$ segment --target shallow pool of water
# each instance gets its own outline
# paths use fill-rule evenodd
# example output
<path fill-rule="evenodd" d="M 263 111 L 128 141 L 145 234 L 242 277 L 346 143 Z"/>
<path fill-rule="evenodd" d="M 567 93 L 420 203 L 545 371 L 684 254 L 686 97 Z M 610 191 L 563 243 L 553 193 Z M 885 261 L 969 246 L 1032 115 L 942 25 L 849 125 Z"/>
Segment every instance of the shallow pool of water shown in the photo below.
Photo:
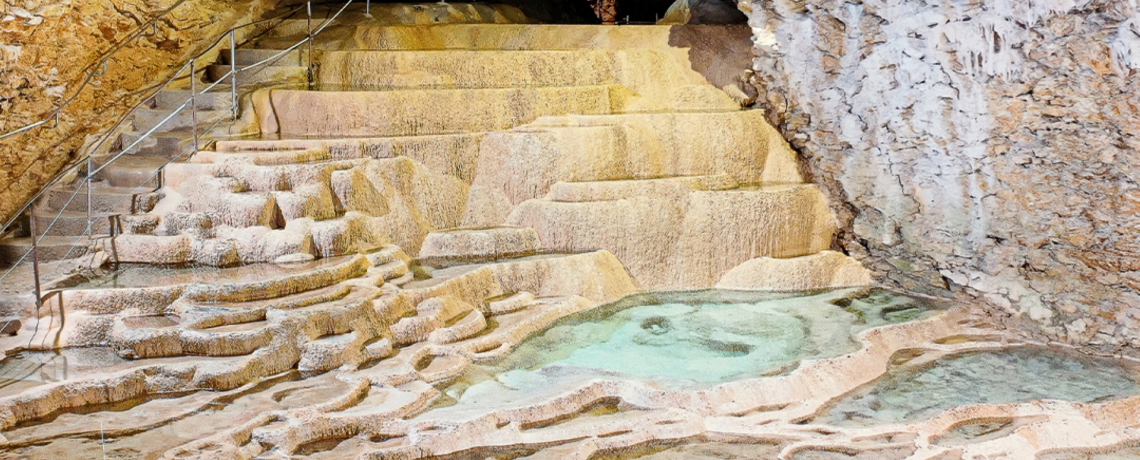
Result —
<path fill-rule="evenodd" d="M 891 370 L 886 377 L 830 407 L 816 422 L 842 426 L 866 426 L 928 419 L 947 409 L 961 405 L 1017 403 L 1048 399 L 1084 402 L 1098 402 L 1140 394 L 1140 372 L 1134 367 L 1112 360 L 1088 357 L 1069 352 L 1043 347 L 1019 347 L 1014 349 L 978 351 L 953 355 L 915 366 L 902 365 Z"/>
<path fill-rule="evenodd" d="M 460 399 L 470 389 L 473 397 L 504 388 L 514 390 L 549 387 L 554 381 L 577 380 L 601 377 L 643 380 L 655 386 L 674 389 L 694 389 L 734 380 L 780 374 L 795 368 L 801 360 L 839 356 L 859 349 L 856 333 L 871 327 L 923 318 L 936 314 L 940 304 L 879 289 L 862 288 L 802 294 L 719 291 L 639 294 L 597 309 L 570 316 L 524 342 L 513 353 L 493 364 L 477 365 L 444 391 L 451 398 Z"/>
<path fill-rule="evenodd" d="M 90 348 L 73 348 L 54 351 L 23 351 L 4 357 L 0 362 L 0 397 L 17 394 L 29 388 L 47 383 L 63 381 L 85 373 L 97 371 L 127 362 L 112 349 L 107 347 L 94 347 Z"/>
<path fill-rule="evenodd" d="M 306 271 L 338 265 L 350 260 L 353 256 L 342 256 L 319 259 L 309 262 L 290 264 L 259 263 L 228 268 L 195 265 L 177 266 L 164 266 L 144 264 L 121 264 L 113 270 L 96 276 L 75 278 L 63 283 L 64 287 L 71 289 L 94 289 L 135 288 L 197 283 L 219 284 L 258 281 L 275 278 Z"/>

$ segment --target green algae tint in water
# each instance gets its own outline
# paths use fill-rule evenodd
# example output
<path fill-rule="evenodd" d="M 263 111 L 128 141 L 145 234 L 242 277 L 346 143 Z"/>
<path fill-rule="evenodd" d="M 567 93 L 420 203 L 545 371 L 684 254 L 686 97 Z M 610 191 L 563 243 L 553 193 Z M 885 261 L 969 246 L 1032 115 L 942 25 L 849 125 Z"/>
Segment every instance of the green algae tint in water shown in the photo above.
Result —
<path fill-rule="evenodd" d="M 864 426 L 915 421 L 928 419 L 947 409 L 963 405 L 1016 403 L 1047 399 L 1083 402 L 1098 402 L 1140 394 L 1137 370 L 1127 368 L 1111 360 L 1092 358 L 1043 347 L 1020 347 L 1014 349 L 968 352 L 939 359 L 923 366 L 894 368 L 885 378 L 867 389 L 834 405 L 816 421 L 842 426 Z"/>
<path fill-rule="evenodd" d="M 679 390 L 705 387 L 732 380 L 776 374 L 794 368 L 800 360 L 839 356 L 859 349 L 855 333 L 871 327 L 936 315 L 933 304 L 880 289 L 850 289 L 806 294 L 709 291 L 633 295 L 616 303 L 568 317 L 525 342 L 498 363 L 478 366 L 444 392 L 456 398 L 470 386 L 497 383 L 517 391 L 545 386 L 560 381 L 596 378 L 632 378 Z"/>

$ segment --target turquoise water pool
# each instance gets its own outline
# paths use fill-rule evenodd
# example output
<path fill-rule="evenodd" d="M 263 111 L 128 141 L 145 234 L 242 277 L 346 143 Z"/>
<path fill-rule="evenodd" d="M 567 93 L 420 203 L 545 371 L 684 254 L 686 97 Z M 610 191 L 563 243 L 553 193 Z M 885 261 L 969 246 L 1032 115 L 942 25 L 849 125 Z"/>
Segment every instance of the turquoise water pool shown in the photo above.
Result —
<path fill-rule="evenodd" d="M 855 334 L 868 328 L 929 317 L 945 305 L 880 289 L 863 288 L 810 293 L 755 293 L 713 290 L 709 291 L 638 294 L 600 308 L 568 317 L 522 343 L 516 350 L 498 362 L 473 366 L 467 374 L 444 390 L 448 396 L 458 399 L 472 387 L 480 393 L 488 387 L 503 387 L 518 391 L 550 385 L 554 380 L 606 378 L 636 379 L 671 389 L 695 389 L 734 380 L 775 375 L 794 369 L 801 360 L 839 356 L 860 349 Z"/>

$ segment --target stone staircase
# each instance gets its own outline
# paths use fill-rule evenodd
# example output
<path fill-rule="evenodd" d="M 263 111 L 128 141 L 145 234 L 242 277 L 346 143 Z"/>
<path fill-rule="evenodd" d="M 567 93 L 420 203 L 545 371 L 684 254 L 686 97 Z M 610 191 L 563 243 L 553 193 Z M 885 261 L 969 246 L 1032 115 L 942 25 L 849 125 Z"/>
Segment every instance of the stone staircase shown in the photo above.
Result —
<path fill-rule="evenodd" d="M 88 232 L 87 193 L 83 181 L 78 179 L 52 187 L 35 207 L 36 233 L 46 235 L 39 248 L 39 259 L 46 260 L 80 257 L 92 249 L 87 237 L 100 238 L 109 236 L 119 216 L 149 212 L 158 201 L 159 169 L 171 161 L 187 159 L 193 154 L 193 118 L 188 106 L 178 111 L 190 99 L 190 83 L 185 79 L 176 81 L 147 100 L 120 128 L 116 139 L 105 152 L 96 152 L 94 167 L 102 167 L 92 185 L 90 227 Z M 266 85 L 303 85 L 308 81 L 302 53 L 295 50 L 259 69 L 238 73 L 239 94 Z M 205 135 L 205 127 L 216 126 L 210 134 L 218 136 L 228 129 L 225 123 L 233 114 L 231 88 L 227 78 L 208 92 L 198 94 L 195 101 L 200 134 Z M 16 236 L 0 240 L 0 264 L 11 264 L 30 249 L 29 227 Z M 210 66 L 198 86 L 199 91 L 224 76 L 230 70 L 228 49 L 219 54 L 219 64 Z M 235 53 L 238 66 L 250 66 L 276 54 L 277 50 L 240 49 Z"/>
<path fill-rule="evenodd" d="M 255 92 L 251 99 L 264 140 L 221 141 L 189 162 L 168 167 L 161 210 L 128 218 L 113 259 L 124 262 L 233 264 L 331 257 L 393 242 L 415 256 L 428 235 L 464 228 L 520 227 L 537 229 L 539 243 L 526 250 L 576 252 L 611 248 L 648 287 L 708 287 L 731 267 L 758 256 L 793 257 L 827 250 L 835 227 L 819 189 L 802 181 L 793 152 L 757 111 L 743 110 L 730 93 L 746 93 L 727 76 L 742 73 L 749 59 L 716 49 L 725 40 L 748 41 L 748 28 L 732 26 L 626 27 L 449 24 L 424 27 L 358 24 L 334 27 L 330 35 L 339 39 L 317 44 L 316 90 L 270 89 Z M 677 273 L 658 276 L 648 274 L 660 261 L 635 259 L 646 252 L 719 261 L 706 268 L 675 264 Z M 601 218 L 610 228 L 595 235 L 555 233 L 558 228 L 597 228 L 600 215 L 655 216 L 620 224 L 609 217 Z M 255 44 L 271 50 L 245 50 L 252 60 L 297 37 L 269 35 Z M 706 238 L 709 229 L 689 222 L 703 219 L 729 227 L 718 240 Z M 589 198 L 611 185 L 595 181 L 623 181 L 616 197 Z M 586 197 L 563 199 L 544 198 L 555 186 Z M 619 199 L 627 209 L 600 209 Z M 637 226 L 650 226 L 661 231 L 650 237 Z M 720 89 L 709 82 L 730 82 Z M 713 190 L 699 185 L 715 181 Z"/>
<path fill-rule="evenodd" d="M 298 89 L 308 70 L 305 54 L 295 51 L 259 72 L 243 73 L 238 83 L 249 92 L 242 121 L 259 129 L 261 139 L 223 140 L 185 160 L 165 166 L 162 187 L 154 192 L 156 170 L 186 148 L 190 132 L 181 113 L 138 149 L 100 172 L 92 194 L 92 230 L 95 243 L 77 242 L 87 228 L 86 201 L 76 202 L 66 187 L 50 191 L 36 218 L 40 229 L 53 222 L 43 254 L 48 258 L 93 253 L 112 263 L 189 264 L 223 267 L 261 263 L 294 263 L 355 254 L 394 244 L 429 267 L 546 253 L 613 252 L 645 289 L 709 288 L 726 273 L 750 260 L 767 257 L 790 261 L 826 252 L 837 229 L 822 192 L 800 175 L 796 155 L 758 111 L 741 109 L 749 91 L 740 81 L 750 63 L 748 27 L 741 26 L 596 26 L 509 24 L 390 25 L 361 20 L 333 25 L 315 46 L 314 90 Z M 237 63 L 244 67 L 264 60 L 305 34 L 290 22 L 236 52 Z M 185 88 L 162 90 L 134 119 L 120 141 L 125 147 L 179 104 Z M 197 101 L 205 120 L 229 116 L 228 86 Z M 26 248 L 26 239 L 6 239 L 0 252 Z M 229 67 L 224 60 L 206 71 L 208 78 L 219 78 Z"/>
<path fill-rule="evenodd" d="M 132 412 L 156 427 L 165 416 L 145 408 L 152 395 L 187 395 L 202 389 L 256 393 L 293 374 L 319 379 L 337 390 L 312 402 L 320 407 L 380 421 L 420 412 L 440 396 L 432 385 L 457 379 L 472 363 L 499 359 L 532 334 L 568 315 L 615 301 L 639 290 L 711 288 L 730 272 L 735 289 L 779 289 L 779 275 L 810 265 L 814 278 L 795 285 L 804 289 L 867 284 L 868 273 L 844 255 L 827 252 L 837 227 L 822 192 L 800 174 L 795 153 L 757 110 L 741 109 L 750 92 L 739 82 L 750 61 L 750 30 L 743 26 L 561 26 L 522 24 L 391 24 L 359 18 L 333 25 L 316 44 L 313 91 L 276 83 L 304 82 L 308 66 L 300 53 L 291 54 L 260 74 L 242 75 L 242 121 L 261 135 L 218 140 L 188 159 L 165 166 L 161 187 L 154 192 L 153 172 L 188 145 L 184 119 L 103 171 L 92 198 L 101 237 L 82 248 L 105 262 L 129 264 L 106 276 L 74 276 L 48 284 L 45 308 L 25 306 L 17 335 L 0 339 L 4 349 L 107 348 L 118 361 L 63 381 L 30 383 L 16 396 L 0 394 L 0 432 L 26 446 L 49 441 L 20 424 L 99 403 L 124 409 L 110 428 L 138 434 Z M 217 434 L 184 444 L 167 457 L 252 458 L 267 450 L 293 455 L 301 440 L 323 439 L 332 425 L 313 424 L 305 435 L 292 432 L 312 415 L 277 420 L 289 390 L 276 391 L 259 406 L 236 406 L 242 422 L 215 419 Z M 40 215 L 66 211 L 49 240 L 71 249 L 85 228 L 86 204 L 67 203 L 69 191 L 51 190 Z M 237 53 L 240 66 L 255 63 L 298 40 L 306 30 L 294 20 Z M 187 94 L 174 88 L 158 94 L 121 140 L 128 143 Z M 228 86 L 198 102 L 206 117 L 228 116 Z M 221 66 L 206 69 L 212 79 L 227 71 Z M 18 247 L 20 240 L 6 240 L 0 251 Z M 412 7 L 407 17 L 432 17 Z"/>

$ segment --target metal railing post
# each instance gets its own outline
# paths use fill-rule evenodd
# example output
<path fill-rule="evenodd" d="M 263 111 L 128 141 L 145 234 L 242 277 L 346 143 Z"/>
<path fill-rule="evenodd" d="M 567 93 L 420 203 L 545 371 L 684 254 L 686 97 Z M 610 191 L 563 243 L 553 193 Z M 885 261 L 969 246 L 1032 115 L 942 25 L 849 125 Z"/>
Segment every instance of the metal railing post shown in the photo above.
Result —
<path fill-rule="evenodd" d="M 88 156 L 87 161 L 86 188 L 86 199 L 87 203 L 86 210 L 86 230 L 92 230 L 92 175 L 91 173 L 93 164 L 92 157 Z M 93 230 L 88 233 L 89 239 L 93 236 Z"/>
<path fill-rule="evenodd" d="M 34 204 L 29 210 L 29 220 L 32 246 L 31 251 L 33 266 L 35 297 L 37 312 L 42 305 L 41 296 L 40 274 L 37 249 L 38 241 L 35 216 L 34 213 Z"/>
<path fill-rule="evenodd" d="M 306 2 L 307 18 L 307 47 L 308 51 L 307 76 L 309 89 L 311 89 L 313 85 L 313 54 L 312 50 L 313 44 L 313 39 L 311 23 L 312 19 L 312 14 L 311 1 Z"/>
<path fill-rule="evenodd" d="M 230 61 L 231 67 L 230 71 L 231 89 L 231 118 L 236 121 L 238 117 L 237 75 L 236 50 L 236 30 L 230 30 Z"/>
<path fill-rule="evenodd" d="M 83 178 L 87 183 L 78 186 L 86 186 L 87 204 L 85 212 L 87 220 L 85 229 L 90 239 L 94 240 L 94 178 L 105 168 L 140 145 L 161 127 L 155 126 L 121 149 L 100 165 L 90 154 L 72 163 L 46 183 L 35 195 L 5 221 L 0 221 L 0 230 L 6 230 L 27 215 L 31 220 L 32 247 L 20 257 L 21 264 L 28 256 L 33 257 L 38 307 L 41 303 L 43 285 L 38 262 L 38 250 L 39 238 L 47 235 L 36 235 L 37 227 L 33 208 L 42 197 L 48 196 L 49 201 L 54 186 L 66 180 L 86 161 L 87 170 Z M 165 117 L 158 125 L 163 125 L 178 115 L 188 102 L 192 107 L 195 151 L 202 148 L 203 138 L 198 130 L 196 109 L 198 94 L 196 76 L 198 68 L 193 58 L 173 76 L 145 98 L 138 101 L 118 123 L 104 133 L 89 150 L 94 152 L 105 146 L 133 114 L 154 98 L 156 94 L 181 78 L 181 71 L 191 67 L 191 100 L 182 103 L 177 110 Z M 6 133 L 0 133 L 0 139 L 27 132 L 35 128 L 54 129 L 59 126 L 64 108 L 77 99 L 78 93 L 86 87 L 91 79 L 106 74 L 109 58 L 101 60 L 102 70 L 90 73 L 73 96 L 65 99 L 61 96 L 56 108 L 41 120 Z M 298 41 L 281 53 L 249 67 L 258 67 L 267 62 L 274 61 L 288 53 L 299 52 L 300 47 L 307 44 L 310 61 L 308 70 L 311 85 L 315 73 L 312 58 L 314 37 L 349 7 L 353 0 L 348 0 L 326 23 L 315 30 L 312 26 L 312 13 L 311 2 L 306 2 L 308 33 L 304 40 Z M 231 56 L 231 99 L 235 119 L 240 113 L 238 102 L 236 73 L 241 70 L 236 63 L 236 32 L 239 28 L 279 19 L 292 18 L 301 10 L 298 6 L 275 18 L 264 19 L 239 26 L 230 29 Z M 49 225 L 49 231 L 82 190 L 76 189 Z M 165 182 L 164 168 L 160 168 L 156 182 L 156 190 L 161 188 Z M 13 274 L 15 266 L 0 274 L 0 281 Z M 212 50 L 226 39 L 224 33 L 208 49 Z M 203 128 L 207 133 L 222 120 L 218 120 Z M 203 93 L 207 92 L 221 82 L 213 82 Z M 132 213 L 138 202 L 132 197 Z M 122 51 L 122 44 L 109 53 Z M 114 231 L 122 231 L 120 221 Z M 187 0 L 175 0 L 179 6 Z M 173 7 L 162 14 L 167 15 Z M 206 56 L 204 51 L 198 58 Z"/>
<path fill-rule="evenodd" d="M 192 115 L 193 146 L 196 153 L 199 149 L 199 138 L 197 122 L 196 91 L 196 62 L 192 59 L 190 63 L 190 82 L 191 86 L 190 101 Z"/>

